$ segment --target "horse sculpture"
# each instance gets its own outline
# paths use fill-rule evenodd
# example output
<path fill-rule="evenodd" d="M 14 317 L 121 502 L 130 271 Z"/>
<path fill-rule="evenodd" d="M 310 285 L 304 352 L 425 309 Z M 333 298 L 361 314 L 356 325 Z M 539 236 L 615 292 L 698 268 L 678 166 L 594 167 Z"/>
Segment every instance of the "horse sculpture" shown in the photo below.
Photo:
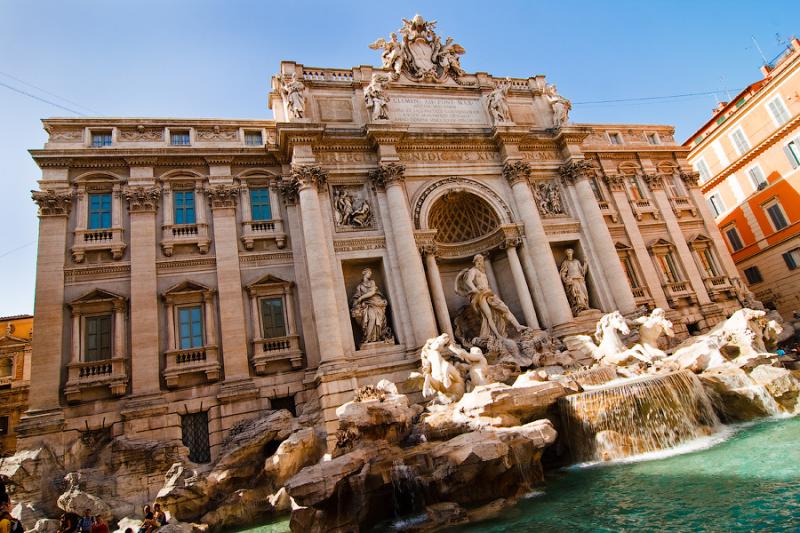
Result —
<path fill-rule="evenodd" d="M 443 352 L 451 343 L 450 337 L 446 332 L 437 337 L 427 340 L 421 351 L 422 373 L 424 380 L 422 391 L 424 397 L 429 397 L 437 395 L 440 403 L 447 404 L 458 400 L 465 394 L 465 384 L 464 379 L 458 369 L 444 357 Z"/>

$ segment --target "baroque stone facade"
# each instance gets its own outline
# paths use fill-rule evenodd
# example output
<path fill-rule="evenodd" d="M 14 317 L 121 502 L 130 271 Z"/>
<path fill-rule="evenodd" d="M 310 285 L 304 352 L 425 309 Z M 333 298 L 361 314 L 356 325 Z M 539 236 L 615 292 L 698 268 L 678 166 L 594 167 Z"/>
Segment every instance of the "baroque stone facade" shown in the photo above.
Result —
<path fill-rule="evenodd" d="M 525 336 L 546 330 L 558 338 L 592 329 L 601 312 L 635 313 L 640 306 L 664 308 L 678 333 L 706 330 L 739 307 L 737 273 L 685 158 L 687 149 L 675 144 L 671 126 L 571 124 L 568 103 L 542 76 L 514 79 L 465 72 L 458 61 L 465 49 L 437 37 L 432 24 L 415 18 L 401 30 L 402 41 L 375 44 L 384 51 L 382 68 L 327 69 L 283 61 L 268 96 L 275 120 L 45 119 L 50 137 L 44 148 L 31 151 L 42 172 L 34 199 L 41 209 L 30 408 L 19 431 L 28 446 L 43 440 L 62 453 L 90 431 L 186 445 L 198 462 L 215 458 L 233 426 L 269 408 L 288 407 L 304 416 L 317 416 L 331 440 L 336 428 L 335 408 L 352 399 L 354 389 L 386 379 L 402 384 L 419 365 L 419 348 L 442 331 L 454 335 L 454 320 L 471 301 L 478 305 L 489 297 L 461 295 L 455 285 L 460 272 L 480 262 L 480 289 L 495 295 L 489 307 L 513 315 Z M 583 269 L 588 303 L 574 316 L 559 270 L 569 250 Z M 377 286 L 380 297 L 366 296 L 380 312 L 366 328 L 362 310 L 351 316 L 351 304 Z M 715 277 L 701 267 L 704 249 L 717 265 Z M 366 204 L 370 217 L 353 215 Z"/>

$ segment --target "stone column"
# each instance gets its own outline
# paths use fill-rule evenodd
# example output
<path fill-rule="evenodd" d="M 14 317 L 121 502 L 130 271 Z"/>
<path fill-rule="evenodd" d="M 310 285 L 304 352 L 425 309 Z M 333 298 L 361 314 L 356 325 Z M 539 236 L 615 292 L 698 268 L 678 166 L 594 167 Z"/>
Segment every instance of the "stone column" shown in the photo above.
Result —
<path fill-rule="evenodd" d="M 114 302 L 114 344 L 112 358 L 118 358 L 127 355 L 125 343 L 126 336 L 125 325 L 125 312 L 126 306 L 124 300 L 119 300 Z"/>
<path fill-rule="evenodd" d="M 661 176 L 653 174 L 645 174 L 643 178 L 652 192 L 655 203 L 660 212 L 662 218 L 667 227 L 668 233 L 674 245 L 689 281 L 696 295 L 700 306 L 712 303 L 705 286 L 702 275 L 699 271 L 692 253 L 687 244 L 686 239 L 674 214 L 671 204 L 664 188 L 664 183 Z"/>
<path fill-rule="evenodd" d="M 624 177 L 620 175 L 605 175 L 605 180 L 611 193 L 624 226 L 643 276 L 643 280 L 656 306 L 665 310 L 670 308 L 659 277 L 640 231 L 625 190 Z"/>
<path fill-rule="evenodd" d="M 72 332 L 71 355 L 70 363 L 78 363 L 80 360 L 81 332 L 80 331 L 81 316 L 79 312 L 73 309 L 72 314 Z"/>
<path fill-rule="evenodd" d="M 695 172 L 681 172 L 680 176 L 684 182 L 689 193 L 691 199 L 698 210 L 704 223 L 705 228 L 709 236 L 712 240 L 717 251 L 716 256 L 720 258 L 727 275 L 732 279 L 739 278 L 739 272 L 725 243 L 718 227 L 713 217 L 708 208 L 705 198 L 699 185 L 699 173 Z"/>
<path fill-rule="evenodd" d="M 139 396 L 158 393 L 160 389 L 160 377 L 159 306 L 156 269 L 157 227 L 156 215 L 161 193 L 159 188 L 152 186 L 127 187 L 123 194 L 128 202 L 130 222 L 130 249 L 131 272 L 130 314 L 131 346 L 129 351 L 132 387 L 132 395 Z M 152 168 L 140 167 L 131 171 L 149 173 L 152 179 Z M 172 330 L 171 326 L 168 331 L 171 336 Z M 167 210 L 171 211 L 171 206 L 167 206 Z M 174 347 L 170 343 L 169 350 Z"/>
<path fill-rule="evenodd" d="M 243 294 L 239 260 L 236 206 L 239 195 L 238 187 L 222 184 L 211 186 L 206 191 L 212 211 L 220 321 L 222 326 L 220 338 L 224 365 L 225 381 L 235 381 L 249 378 L 249 368 Z M 216 316 L 210 295 L 205 295 L 207 319 L 208 328 L 207 335 L 210 345 L 212 337 L 216 337 L 215 326 Z M 197 206 L 198 221 L 204 206 Z"/>
<path fill-rule="evenodd" d="M 546 327 L 551 323 L 548 310 L 548 306 L 544 299 L 540 284 L 534 268 L 533 263 L 528 252 L 525 243 L 518 247 L 517 253 L 520 259 L 528 285 L 533 297 L 534 307 L 537 311 L 537 317 L 539 321 L 539 328 Z"/>
<path fill-rule="evenodd" d="M 497 281 L 496 277 L 491 260 L 490 256 L 488 254 L 484 254 L 484 267 L 488 282 L 491 289 L 495 294 L 500 295 L 499 287 Z"/>
<path fill-rule="evenodd" d="M 433 243 L 424 245 L 420 248 L 420 252 L 424 255 L 429 289 L 432 296 L 434 310 L 440 331 L 448 333 L 454 339 L 454 335 L 441 278 L 436 259 L 437 249 Z"/>
<path fill-rule="evenodd" d="M 327 175 L 320 167 L 311 165 L 296 165 L 292 169 L 291 179 L 283 184 L 282 191 L 284 195 L 297 197 L 299 203 L 303 237 L 306 253 L 306 263 L 309 279 L 310 293 L 317 334 L 319 342 L 321 364 L 337 361 L 343 357 L 344 352 L 341 332 L 339 326 L 339 310 L 336 304 L 336 297 L 326 232 L 322 214 L 318 191 L 326 186 Z"/>
<path fill-rule="evenodd" d="M 503 175 L 511 185 L 514 196 L 514 200 L 525 228 L 525 239 L 530 250 L 531 259 L 539 279 L 544 299 L 543 305 L 547 305 L 552 327 L 571 322 L 573 317 L 569 303 L 566 296 L 557 266 L 553 257 L 547 236 L 544 230 L 528 180 L 530 173 L 530 165 L 521 161 L 505 163 L 503 170 Z"/>
<path fill-rule="evenodd" d="M 28 415 L 33 416 L 44 411 L 58 410 L 60 403 L 63 329 L 65 316 L 63 307 L 64 297 L 64 269 L 69 215 L 73 194 L 68 190 L 32 192 L 32 197 L 39 207 L 39 232 L 34 313 L 36 320 L 36 328 L 32 341 L 31 377 Z"/>
<path fill-rule="evenodd" d="M 508 238 L 502 245 L 506 250 L 513 279 L 522 310 L 527 326 L 534 329 L 539 329 L 539 324 L 534 307 L 529 288 L 526 281 L 524 272 L 517 253 L 517 246 L 522 245 L 522 238 Z"/>
<path fill-rule="evenodd" d="M 389 214 L 394 233 L 401 276 L 408 301 L 413 303 L 410 315 L 416 343 L 419 347 L 428 339 L 436 336 L 436 322 L 430 295 L 428 291 L 424 269 L 414 236 L 414 230 L 404 185 L 404 166 L 396 163 L 387 163 L 370 173 L 370 177 L 377 187 L 385 187 Z"/>
<path fill-rule="evenodd" d="M 623 313 L 629 313 L 634 311 L 636 307 L 634 298 L 628 281 L 617 254 L 616 249 L 589 181 L 589 172 L 594 172 L 591 166 L 586 160 L 576 160 L 563 165 L 560 169 L 563 182 L 567 185 L 574 186 L 579 205 L 586 222 L 584 229 L 596 250 L 599 262 L 617 308 Z"/>

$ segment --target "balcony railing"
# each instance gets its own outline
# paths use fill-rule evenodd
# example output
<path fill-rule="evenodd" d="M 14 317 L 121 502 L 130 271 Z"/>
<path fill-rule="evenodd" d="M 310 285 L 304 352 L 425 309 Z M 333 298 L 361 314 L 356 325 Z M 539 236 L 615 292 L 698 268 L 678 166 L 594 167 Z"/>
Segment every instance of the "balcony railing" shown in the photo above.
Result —
<path fill-rule="evenodd" d="M 206 381 L 211 382 L 219 380 L 221 369 L 218 356 L 218 350 L 216 346 L 204 346 L 186 349 L 172 350 L 165 353 L 165 366 L 164 375 L 168 389 L 181 386 L 185 379 L 192 375 L 204 374 Z"/>
<path fill-rule="evenodd" d="M 630 204 L 633 212 L 637 219 L 638 220 L 642 220 L 644 214 L 649 213 L 655 218 L 659 219 L 659 213 L 657 208 L 653 206 L 649 199 L 645 198 L 639 199 L 631 199 Z"/>
<path fill-rule="evenodd" d="M 80 263 L 84 261 L 86 253 L 92 251 L 109 251 L 115 261 L 122 258 L 126 245 L 123 239 L 124 231 L 122 228 L 105 228 L 103 229 L 83 229 L 74 231 L 74 243 L 72 249 L 73 261 Z"/>
<path fill-rule="evenodd" d="M 615 209 L 613 209 L 609 202 L 604 200 L 598 200 L 598 205 L 603 215 L 607 215 L 611 218 L 612 222 L 617 223 L 618 221 L 617 213 Z"/>
<path fill-rule="evenodd" d="M 241 239 L 246 249 L 251 250 L 254 246 L 254 242 L 258 240 L 275 240 L 277 247 L 281 249 L 285 247 L 286 237 L 284 230 L 283 220 L 279 219 L 272 219 L 270 220 L 260 220 L 246 221 L 242 223 L 242 234 Z"/>
<path fill-rule="evenodd" d="M 253 365 L 257 374 L 266 374 L 275 371 L 302 368 L 302 354 L 299 343 L 299 336 L 295 335 L 278 337 L 266 339 L 256 339 L 252 340 L 253 348 Z"/>
<path fill-rule="evenodd" d="M 334 69 L 315 69 L 303 68 L 303 79 L 309 81 L 323 81 L 346 82 L 352 82 L 354 78 L 352 70 Z"/>
<path fill-rule="evenodd" d="M 72 363 L 68 364 L 68 378 L 65 388 L 65 394 L 68 402 L 72 403 L 81 401 L 88 397 L 94 399 L 98 389 L 108 387 L 112 396 L 120 396 L 125 394 L 127 388 L 128 376 L 125 356 L 102 360 Z"/>
<path fill-rule="evenodd" d="M 195 224 L 170 224 L 162 226 L 162 235 L 161 246 L 163 251 L 166 256 L 171 256 L 175 246 L 182 245 L 196 245 L 201 254 L 207 253 L 210 245 L 210 240 L 208 236 L 208 226 L 204 223 L 197 223 Z"/>
<path fill-rule="evenodd" d="M 697 216 L 697 210 L 690 198 L 683 196 L 675 196 L 670 198 L 670 202 L 672 206 L 673 211 L 678 218 L 685 212 L 691 213 L 691 216 Z"/>

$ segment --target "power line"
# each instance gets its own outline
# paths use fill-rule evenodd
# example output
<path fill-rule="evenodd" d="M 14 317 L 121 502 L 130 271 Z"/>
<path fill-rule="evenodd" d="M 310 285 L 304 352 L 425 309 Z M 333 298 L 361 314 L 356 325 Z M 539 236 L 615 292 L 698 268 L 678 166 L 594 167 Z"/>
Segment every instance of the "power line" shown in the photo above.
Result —
<path fill-rule="evenodd" d="M 23 90 L 12 86 L 0 81 L 0 85 L 20 94 L 24 95 L 39 101 L 46 103 L 75 114 L 82 116 L 85 116 L 85 114 L 51 101 L 37 96 L 27 92 Z"/>
<path fill-rule="evenodd" d="M 720 90 L 704 92 L 690 93 L 662 96 L 640 97 L 619 99 L 599 100 L 594 101 L 572 102 L 573 105 L 600 104 L 607 103 L 638 102 L 672 99 L 685 97 L 704 96 L 716 94 L 722 91 L 734 91 L 738 93 L 742 89 L 723 89 Z"/>
<path fill-rule="evenodd" d="M 19 78 L 5 72 L 0 71 L 0 75 L 5 76 L 30 87 L 68 103 L 79 107 L 89 111 L 97 115 L 102 114 L 93 109 L 58 95 L 47 90 L 25 81 Z"/>
<path fill-rule="evenodd" d="M 2 258 L 15 252 L 23 249 L 35 243 L 37 241 L 31 241 L 25 244 L 24 244 L 0 254 L 0 258 Z"/>

